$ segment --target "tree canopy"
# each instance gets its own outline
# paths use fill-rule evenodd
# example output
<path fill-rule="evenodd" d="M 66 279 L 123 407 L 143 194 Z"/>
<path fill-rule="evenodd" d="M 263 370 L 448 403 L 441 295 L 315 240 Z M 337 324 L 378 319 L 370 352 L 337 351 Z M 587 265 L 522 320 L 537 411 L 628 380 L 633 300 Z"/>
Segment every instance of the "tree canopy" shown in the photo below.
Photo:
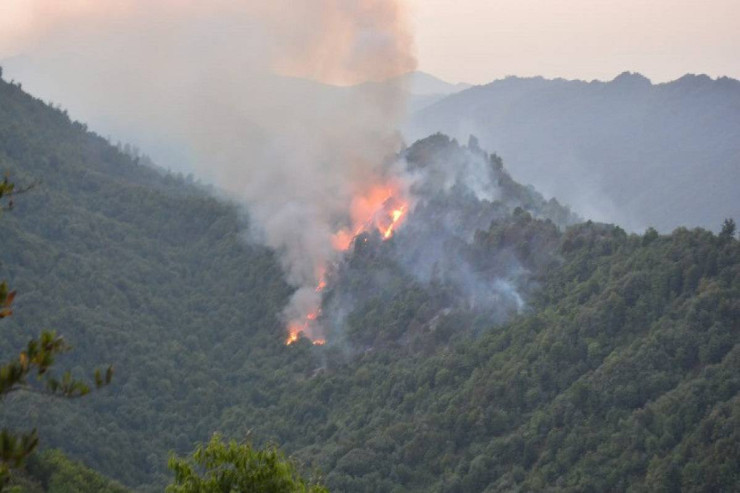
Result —
<path fill-rule="evenodd" d="M 182 458 L 173 455 L 168 462 L 169 467 L 174 473 L 174 482 L 167 487 L 167 493 L 226 493 L 251 491 L 265 493 L 328 493 L 327 489 L 317 484 L 313 484 L 301 477 L 295 465 L 289 460 L 274 446 L 268 446 L 263 449 L 257 449 L 248 443 L 240 444 L 233 440 L 226 442 L 216 433 L 207 444 L 200 444 L 190 457 Z"/>
<path fill-rule="evenodd" d="M 510 286 L 523 297 L 521 307 L 501 295 L 502 305 L 515 307 L 497 319 L 454 289 L 456 280 L 441 275 L 448 266 L 429 264 L 429 280 L 421 280 L 398 268 L 399 250 L 414 231 L 412 219 L 390 242 L 368 240 L 347 255 L 334 290 L 327 288 L 326 307 L 344 293 L 357 294 L 336 334 L 340 343 L 314 347 L 305 339 L 287 347 L 281 312 L 291 293 L 274 252 L 243 240 L 248 221 L 239 209 L 186 178 L 151 167 L 13 85 L 0 81 L 0 166 L 22 182 L 45 181 L 2 218 L 2 277 L 17 290 L 13 316 L 2 319 L 0 348 L 5 356 L 27 347 L 28 327 L 55 327 L 76 350 L 55 361 L 54 369 L 75 374 L 103 359 L 116 363 L 116 388 L 76 401 L 49 401 L 35 393 L 2 399 L 0 420 L 12 430 L 36 425 L 45 443 L 139 491 L 160 491 L 172 481 L 166 467 L 168 450 L 183 456 L 218 430 L 226 437 L 251 436 L 253 454 L 274 443 L 309 470 L 321 470 L 328 488 L 338 491 L 677 491 L 733 491 L 739 489 L 740 355 L 740 245 L 735 234 L 680 228 L 669 234 L 627 232 L 615 226 L 589 222 L 574 224 L 567 210 L 497 172 L 502 194 L 495 201 L 476 203 L 466 194 L 448 194 L 418 211 L 441 224 L 445 219 L 473 230 L 463 244 L 447 236 L 437 247 L 463 261 L 477 280 L 517 274 Z M 407 157 L 421 166 L 427 158 L 466 159 L 470 151 L 442 135 L 409 147 Z M 178 460 L 202 481 L 210 477 L 193 456 Z M 504 169 L 500 157 L 484 156 L 494 169 Z"/>
<path fill-rule="evenodd" d="M 90 386 L 83 381 L 73 378 L 71 372 L 67 371 L 58 377 L 52 370 L 57 356 L 72 349 L 55 331 L 42 331 L 40 335 L 29 340 L 25 349 L 20 351 L 17 357 L 11 359 L 0 366 L 0 401 L 4 400 L 9 394 L 19 392 L 31 392 L 67 398 L 80 397 L 90 392 Z M 4 427 L 0 432 L 0 492 L 10 479 L 11 470 L 21 467 L 27 458 L 37 447 L 39 440 L 36 430 L 20 434 Z M 13 313 L 11 308 L 17 291 L 10 291 L 6 282 L 2 281 L 0 285 L 0 319 L 8 317 Z M 6 176 L 0 184 L 0 209 L 11 209 L 15 186 Z M 110 383 L 113 372 L 112 366 L 108 368 L 103 375 L 99 369 L 95 370 L 94 379 L 97 388 Z"/>

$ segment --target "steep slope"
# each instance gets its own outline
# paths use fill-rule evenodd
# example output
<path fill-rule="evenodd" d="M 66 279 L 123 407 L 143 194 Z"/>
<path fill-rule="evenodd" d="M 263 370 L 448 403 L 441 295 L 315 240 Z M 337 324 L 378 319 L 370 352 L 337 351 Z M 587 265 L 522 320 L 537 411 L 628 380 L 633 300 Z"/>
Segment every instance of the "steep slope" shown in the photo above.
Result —
<path fill-rule="evenodd" d="M 327 315 L 339 295 L 356 294 L 336 328 L 342 335 L 319 347 L 304 339 L 285 347 L 285 329 L 278 316 L 290 293 L 272 253 L 243 241 L 245 223 L 234 206 L 219 201 L 186 180 L 145 167 L 18 88 L 0 80 L 0 163 L 19 183 L 42 180 L 35 190 L 18 198 L 14 212 L 2 216 L 2 276 L 19 289 L 15 316 L 2 322 L 0 349 L 12 351 L 39 327 L 57 328 L 76 348 L 64 362 L 75 371 L 109 361 L 118 369 L 112 387 L 81 401 L 59 403 L 23 394 L 3 403 L 0 416 L 5 424 L 22 428 L 38 425 L 44 445 L 60 447 L 73 458 L 141 491 L 159 491 L 168 478 L 164 467 L 169 449 L 183 453 L 215 431 L 259 442 L 274 440 L 310 467 L 319 467 L 332 491 L 368 491 L 655 490 L 681 487 L 686 491 L 734 491 L 740 486 L 737 443 L 740 379 L 740 243 L 732 235 L 680 229 L 669 235 L 629 235 L 617 227 L 591 223 L 575 225 L 568 210 L 512 180 L 497 155 L 486 155 L 472 139 L 467 147 L 438 134 L 406 149 L 406 163 L 433 178 L 445 170 L 483 170 L 492 182 L 453 172 L 456 180 L 426 194 L 402 230 L 387 242 L 367 234 L 357 239 L 338 269 L 324 300 Z M 521 307 L 497 284 L 492 311 L 464 293 L 457 264 L 487 287 L 503 279 L 524 298 Z M 440 249 L 456 259 L 419 276 L 418 260 Z M 433 231 L 445 238 L 439 248 Z"/>
<path fill-rule="evenodd" d="M 618 223 L 632 230 L 642 231 L 650 225 L 666 233 L 678 226 L 716 228 L 724 218 L 740 215 L 740 199 L 733 185 L 740 173 L 740 83 L 735 79 L 688 75 L 670 83 L 654 84 L 640 75 L 625 73 L 610 82 L 591 82 L 512 77 L 463 91 L 418 112 L 408 126 L 407 133 L 412 140 L 438 131 L 465 140 L 471 132 L 481 138 L 482 147 L 497 150 L 506 160 L 515 179 L 532 184 L 547 195 L 556 197 L 571 205 L 577 213 L 593 219 Z"/>
<path fill-rule="evenodd" d="M 271 409 L 293 381 L 285 376 L 316 369 L 324 357 L 319 348 L 284 348 L 284 327 L 278 316 L 290 291 L 271 252 L 245 243 L 246 225 L 233 206 L 220 202 L 180 177 L 163 174 L 132 159 L 66 116 L 23 93 L 19 86 L 0 81 L 0 165 L 18 184 L 39 182 L 32 192 L 20 197 L 13 212 L 3 217 L 3 274 L 19 292 L 14 317 L 4 324 L 2 347 L 9 351 L 23 343 L 27 332 L 47 328 L 59 329 L 76 349 L 65 363 L 75 370 L 109 362 L 117 367 L 114 386 L 84 401 L 42 406 L 43 400 L 30 395 L 11 400 L 2 415 L 17 427 L 39 426 L 45 445 L 62 447 L 69 455 L 130 485 L 157 489 L 163 481 L 167 450 L 188 451 L 195 440 L 204 440 L 215 430 L 243 432 L 253 428 L 256 439 L 277 438 L 284 442 L 283 430 L 292 425 L 284 410 Z M 568 211 L 519 185 L 499 170 L 503 202 L 492 208 L 498 216 L 512 214 L 507 204 L 524 207 L 535 213 L 568 219 Z M 488 167 L 483 151 L 465 151 L 441 135 L 428 141 L 433 156 L 444 150 Z M 419 144 L 408 151 L 412 154 L 428 147 Z M 286 420 L 277 423 L 267 415 Z"/>
<path fill-rule="evenodd" d="M 235 207 L 220 202 L 178 176 L 163 175 L 132 160 L 81 125 L 27 95 L 16 86 L 0 81 L 0 167 L 19 184 L 38 183 L 34 190 L 18 198 L 14 210 L 2 216 L 2 264 L 0 275 L 18 290 L 14 316 L 3 321 L 1 345 L 3 352 L 18 350 L 28 335 L 44 328 L 57 329 L 76 349 L 62 362 L 77 371 L 109 361 L 117 369 L 113 387 L 81 401 L 49 403 L 41 397 L 18 395 L 5 402 L 2 410 L 5 421 L 22 429 L 39 426 L 43 445 L 62 447 L 69 455 L 129 485 L 141 486 L 156 480 L 161 490 L 168 451 L 189 452 L 195 440 L 205 440 L 219 425 L 222 411 L 254 390 L 257 382 L 271 375 L 256 374 L 263 350 L 282 349 L 282 325 L 276 318 L 290 291 L 271 252 L 244 242 L 244 223 Z"/>
<path fill-rule="evenodd" d="M 554 257 L 558 228 L 565 228 L 579 219 L 555 200 L 546 201 L 539 193 L 512 180 L 499 156 L 482 151 L 473 137 L 466 147 L 440 133 L 414 143 L 402 153 L 406 169 L 406 179 L 412 182 L 409 192 L 410 210 L 403 223 L 390 240 L 384 240 L 378 232 L 366 233 L 357 237 L 348 256 L 328 273 L 322 312 L 317 321 L 329 326 L 333 340 L 342 339 L 345 344 L 356 349 L 376 348 L 417 338 L 419 332 L 436 325 L 448 315 L 462 313 L 469 318 L 479 318 L 478 328 L 502 323 L 526 309 L 527 302 L 538 285 L 537 279 L 550 264 L 556 261 Z M 493 226 L 503 233 L 495 249 L 481 247 L 481 234 Z M 543 227 L 529 230 L 527 226 L 532 217 L 543 219 Z M 526 249 L 518 249 L 514 243 L 525 236 L 529 244 Z"/>
<path fill-rule="evenodd" d="M 550 267 L 530 313 L 474 338 L 459 329 L 476 321 L 459 314 L 415 334 L 409 345 L 366 352 L 360 359 L 342 363 L 329 359 L 326 370 L 296 384 L 283 406 L 296 408 L 293 418 L 299 428 L 281 436 L 307 460 L 316 461 L 328 474 L 327 483 L 338 491 L 733 491 L 740 486 L 737 438 L 740 403 L 740 242 L 729 237 L 717 237 L 706 231 L 681 229 L 666 237 L 651 231 L 644 236 L 628 235 L 619 228 L 591 223 L 574 227 L 558 237 L 561 263 Z M 503 238 L 514 238 L 513 231 L 548 231 L 547 223 L 528 218 L 503 230 L 495 227 L 478 239 L 493 252 Z M 513 243 L 524 249 L 531 243 L 525 234 Z"/>

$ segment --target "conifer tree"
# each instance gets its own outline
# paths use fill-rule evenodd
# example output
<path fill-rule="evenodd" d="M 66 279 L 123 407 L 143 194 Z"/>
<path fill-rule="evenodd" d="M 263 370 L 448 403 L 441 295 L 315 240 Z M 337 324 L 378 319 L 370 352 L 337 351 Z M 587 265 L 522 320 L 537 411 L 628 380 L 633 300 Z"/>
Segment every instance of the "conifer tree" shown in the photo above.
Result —
<path fill-rule="evenodd" d="M 10 393 L 21 392 L 30 392 L 56 396 L 62 398 L 76 398 L 90 393 L 90 384 L 74 378 L 68 370 L 61 375 L 54 374 L 53 367 L 57 356 L 72 349 L 64 339 L 54 331 L 43 330 L 38 337 L 31 338 L 25 347 L 17 354 L 0 363 L 0 404 Z M 10 479 L 12 470 L 21 467 L 26 459 L 38 445 L 39 439 L 35 429 L 28 432 L 18 432 L 2 428 L 0 432 L 0 492 L 4 489 Z M 29 189 L 18 190 L 6 176 L 0 184 L 0 212 L 12 209 L 14 196 Z M 1 281 L 0 286 L 0 319 L 13 315 L 12 306 L 17 292 L 10 289 L 6 281 Z M 113 373 L 112 366 L 103 372 L 97 368 L 94 373 L 94 385 L 99 388 L 110 383 Z"/>

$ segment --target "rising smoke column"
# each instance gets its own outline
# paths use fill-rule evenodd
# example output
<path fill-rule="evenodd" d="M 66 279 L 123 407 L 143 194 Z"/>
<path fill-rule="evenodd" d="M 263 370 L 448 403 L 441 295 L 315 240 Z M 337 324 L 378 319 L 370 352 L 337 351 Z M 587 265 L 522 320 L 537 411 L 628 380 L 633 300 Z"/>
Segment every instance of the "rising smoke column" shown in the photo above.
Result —
<path fill-rule="evenodd" d="M 284 313 L 287 322 L 304 320 L 320 306 L 320 283 L 328 265 L 337 258 L 336 233 L 355 227 L 353 204 L 389 179 L 384 164 L 399 147 L 395 126 L 403 112 L 403 88 L 390 84 L 328 89 L 323 83 L 345 86 L 383 80 L 414 70 L 416 64 L 406 5 L 397 0 L 271 0 L 267 1 L 125 0 L 5 0 L 3 18 L 15 28 L 0 32 L 0 59 L 16 55 L 16 73 L 27 88 L 45 98 L 64 103 L 74 117 L 101 122 L 122 135 L 144 134 L 153 140 L 169 143 L 191 157 L 198 172 L 248 206 L 255 236 L 278 252 L 289 282 L 297 289 Z"/>

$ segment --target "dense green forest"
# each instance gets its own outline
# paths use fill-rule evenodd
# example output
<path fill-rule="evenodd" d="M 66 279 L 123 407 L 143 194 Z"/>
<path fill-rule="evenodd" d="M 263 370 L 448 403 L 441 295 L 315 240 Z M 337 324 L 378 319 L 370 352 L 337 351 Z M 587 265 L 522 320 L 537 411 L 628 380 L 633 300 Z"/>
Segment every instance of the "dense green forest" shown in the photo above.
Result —
<path fill-rule="evenodd" d="M 7 491 L 14 493 L 126 493 L 131 491 L 119 483 L 111 480 L 77 462 L 71 461 L 59 450 L 48 450 L 32 456 L 23 470 L 15 472 L 10 485 L 7 486 Z"/>
<path fill-rule="evenodd" d="M 13 316 L 2 322 L 0 347 L 6 355 L 44 328 L 58 329 L 75 350 L 59 362 L 77 374 L 102 363 L 113 363 L 117 373 L 112 385 L 79 401 L 53 401 L 41 396 L 17 394 L 2 403 L 2 424 L 22 429 L 38 425 L 42 447 L 54 447 L 118 482 L 141 491 L 159 491 L 172 480 L 166 468 L 169 451 L 184 455 L 217 431 L 230 438 L 277 443 L 308 471 L 320 471 L 330 491 L 732 491 L 740 489 L 740 246 L 729 220 L 720 234 L 680 228 L 670 234 L 629 234 L 615 226 L 576 221 L 567 209 L 512 181 L 499 157 L 436 135 L 404 150 L 411 166 L 481 155 L 490 164 L 499 188 L 497 201 L 476 201 L 464 192 L 432 196 L 396 237 L 384 243 L 372 235 L 361 238 L 333 276 L 324 301 L 327 316 L 348 292 L 355 302 L 332 328 L 335 342 L 319 348 L 305 339 L 286 347 L 279 314 L 291 293 L 273 252 L 247 241 L 248 217 L 237 207 L 188 179 L 149 167 L 14 85 L 0 80 L 0 168 L 18 183 L 37 183 L 1 220 L 0 275 L 18 290 Z M 420 223 L 437 218 L 443 209 L 455 220 L 472 217 L 470 238 L 447 237 L 439 247 L 463 261 L 483 284 L 495 279 L 525 301 L 520 307 L 497 288 L 494 306 L 481 305 L 460 294 L 461 279 L 441 262 L 431 265 L 429 278 L 410 275 L 401 265 L 415 265 L 431 251 L 418 241 Z"/>

